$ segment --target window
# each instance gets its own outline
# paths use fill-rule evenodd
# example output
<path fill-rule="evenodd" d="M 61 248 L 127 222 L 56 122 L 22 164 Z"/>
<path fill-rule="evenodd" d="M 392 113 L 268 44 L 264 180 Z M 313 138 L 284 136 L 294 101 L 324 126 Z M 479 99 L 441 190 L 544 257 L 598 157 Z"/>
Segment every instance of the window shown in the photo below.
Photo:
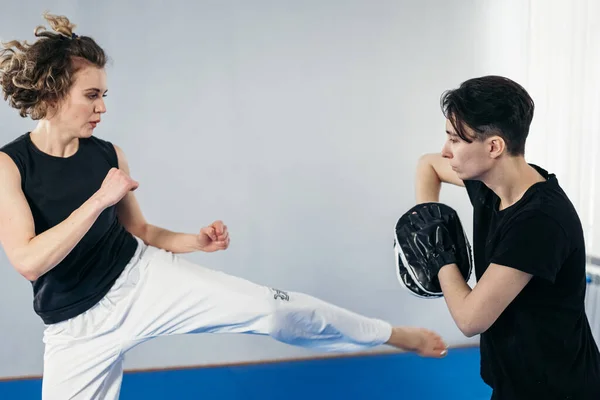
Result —
<path fill-rule="evenodd" d="M 585 232 L 588 256 L 600 257 L 600 151 L 600 2 L 593 0 L 572 1 L 548 0 L 529 0 L 529 9 L 525 82 L 521 82 L 531 94 L 536 104 L 536 109 L 526 152 L 527 161 L 539 164 L 557 175 L 560 183 L 571 199 L 579 213 Z"/>

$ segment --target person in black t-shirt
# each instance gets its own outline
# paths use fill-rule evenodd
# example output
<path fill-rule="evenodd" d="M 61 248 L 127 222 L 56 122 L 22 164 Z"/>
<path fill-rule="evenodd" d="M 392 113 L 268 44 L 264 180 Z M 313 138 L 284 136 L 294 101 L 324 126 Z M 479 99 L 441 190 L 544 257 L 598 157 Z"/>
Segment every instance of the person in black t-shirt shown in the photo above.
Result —
<path fill-rule="evenodd" d="M 524 157 L 526 140 L 534 113 L 534 102 L 524 88 L 510 79 L 498 76 L 485 76 L 464 81 L 459 88 L 444 93 L 441 102 L 446 121 L 447 140 L 440 154 L 424 154 L 417 165 L 416 188 L 417 203 L 438 202 L 442 182 L 465 187 L 474 209 L 473 249 L 477 282 L 472 290 L 454 264 L 446 265 L 439 270 L 438 276 L 450 314 L 462 332 L 469 337 L 480 334 L 481 377 L 493 390 L 492 399 L 530 400 L 553 399 L 587 400 L 600 399 L 600 355 L 589 325 L 584 306 L 586 286 L 586 253 L 582 225 L 574 206 L 560 186 L 558 178 L 537 165 L 529 164 Z"/>
<path fill-rule="evenodd" d="M 0 243 L 14 269 L 32 283 L 35 311 L 45 323 L 42 399 L 115 399 L 119 397 L 124 354 L 136 345 L 159 336 L 207 332 L 266 335 L 283 343 L 326 351 L 347 352 L 370 348 L 384 344 L 431 357 L 446 355 L 446 346 L 440 336 L 426 329 L 409 327 L 393 327 L 386 321 L 359 315 L 302 293 L 279 290 L 194 264 L 181 257 L 180 253 L 221 251 L 229 248 L 230 240 L 227 226 L 220 220 L 190 234 L 170 231 L 147 222 L 134 195 L 139 185 L 130 175 L 127 158 L 121 148 L 95 136 L 95 130 L 106 110 L 103 97 L 107 92 L 104 51 L 91 37 L 73 34 L 73 26 L 66 17 L 45 15 L 53 31 L 36 29 L 37 40 L 33 43 L 8 42 L 0 52 L 0 84 L 9 105 L 39 123 L 32 131 L 20 136 L 0 149 Z"/>

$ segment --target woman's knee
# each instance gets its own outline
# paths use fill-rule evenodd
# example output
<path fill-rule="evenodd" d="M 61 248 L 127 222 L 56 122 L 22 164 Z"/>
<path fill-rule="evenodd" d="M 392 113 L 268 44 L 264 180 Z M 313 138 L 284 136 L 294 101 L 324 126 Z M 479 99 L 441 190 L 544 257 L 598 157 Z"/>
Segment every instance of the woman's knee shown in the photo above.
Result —
<path fill-rule="evenodd" d="M 276 305 L 272 311 L 270 322 L 270 330 L 269 334 L 274 338 L 282 342 L 293 343 L 299 340 L 307 340 L 326 335 L 337 335 L 338 333 L 335 328 L 327 324 L 327 322 L 319 313 L 316 309 L 288 303 L 281 303 Z"/>

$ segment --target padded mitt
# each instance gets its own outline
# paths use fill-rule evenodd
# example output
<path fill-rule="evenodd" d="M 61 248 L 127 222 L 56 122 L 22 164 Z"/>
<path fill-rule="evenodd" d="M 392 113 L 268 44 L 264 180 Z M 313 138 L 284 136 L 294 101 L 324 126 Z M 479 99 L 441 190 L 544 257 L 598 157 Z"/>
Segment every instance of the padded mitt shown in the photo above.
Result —
<path fill-rule="evenodd" d="M 466 234 L 456 211 L 443 203 L 431 202 L 416 205 L 406 212 L 397 222 L 395 230 L 394 252 L 395 252 L 398 279 L 412 294 L 424 298 L 437 298 L 443 296 L 439 280 L 437 276 L 440 268 L 446 265 L 456 263 L 466 282 L 470 278 L 473 266 L 471 247 Z"/>

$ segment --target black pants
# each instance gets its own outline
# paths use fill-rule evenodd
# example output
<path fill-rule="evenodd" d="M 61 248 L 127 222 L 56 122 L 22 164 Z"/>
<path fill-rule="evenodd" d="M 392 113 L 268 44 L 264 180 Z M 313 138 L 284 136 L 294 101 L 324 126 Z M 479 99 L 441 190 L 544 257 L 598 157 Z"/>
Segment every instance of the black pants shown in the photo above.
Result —
<path fill-rule="evenodd" d="M 600 397 L 598 397 L 598 393 L 591 394 L 590 392 L 582 393 L 575 393 L 567 395 L 561 395 L 557 393 L 549 395 L 542 395 L 522 396 L 518 397 L 512 394 L 508 394 L 505 392 L 500 392 L 497 390 L 493 390 L 490 400 L 517 400 L 528 399 L 535 400 L 539 399 L 548 400 L 592 400 L 600 399 Z"/>

